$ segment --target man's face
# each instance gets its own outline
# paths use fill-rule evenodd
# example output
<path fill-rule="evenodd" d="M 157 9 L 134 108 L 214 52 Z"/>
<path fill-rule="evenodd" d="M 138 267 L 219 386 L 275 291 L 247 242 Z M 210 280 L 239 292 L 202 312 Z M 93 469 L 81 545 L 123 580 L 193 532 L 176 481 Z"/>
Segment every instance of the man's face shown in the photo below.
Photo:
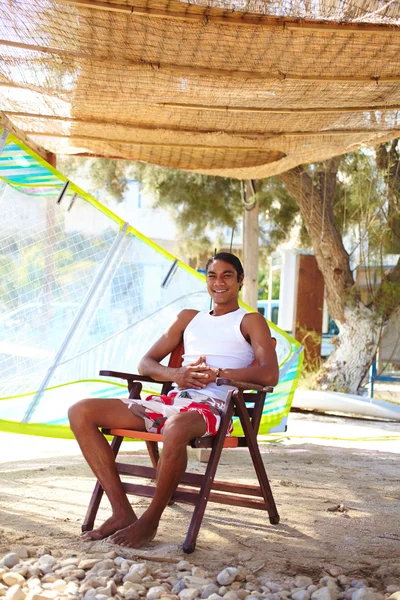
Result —
<path fill-rule="evenodd" d="M 216 304 L 224 304 L 238 298 L 239 290 L 243 279 L 242 275 L 238 282 L 238 275 L 236 270 L 231 264 L 221 260 L 214 260 L 209 266 L 206 274 L 207 282 L 207 288 L 210 295 Z"/>

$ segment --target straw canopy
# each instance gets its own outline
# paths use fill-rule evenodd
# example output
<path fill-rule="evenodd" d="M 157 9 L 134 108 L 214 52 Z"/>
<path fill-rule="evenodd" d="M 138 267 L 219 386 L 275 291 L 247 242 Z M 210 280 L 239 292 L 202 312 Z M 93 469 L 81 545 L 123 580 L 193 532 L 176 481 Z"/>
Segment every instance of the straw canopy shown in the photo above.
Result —
<path fill-rule="evenodd" d="M 268 1 L 264 0 L 197 0 L 193 2 L 165 0 L 0 0 L 0 121 L 44 156 L 45 152 L 137 160 L 214 175 L 255 179 L 277 174 L 304 163 L 322 160 L 365 146 L 370 146 L 400 136 L 400 2 L 377 0 Z"/>

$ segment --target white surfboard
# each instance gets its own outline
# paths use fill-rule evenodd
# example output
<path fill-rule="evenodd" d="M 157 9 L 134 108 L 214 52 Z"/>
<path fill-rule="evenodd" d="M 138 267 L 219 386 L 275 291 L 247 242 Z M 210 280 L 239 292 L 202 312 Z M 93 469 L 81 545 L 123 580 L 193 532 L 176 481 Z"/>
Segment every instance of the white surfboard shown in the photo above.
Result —
<path fill-rule="evenodd" d="M 316 410 L 326 412 L 342 413 L 348 415 L 354 415 L 367 417 L 400 421 L 400 404 L 392 402 L 354 395 L 327 391 L 309 390 L 297 389 L 292 403 L 292 407 L 305 410 Z"/>

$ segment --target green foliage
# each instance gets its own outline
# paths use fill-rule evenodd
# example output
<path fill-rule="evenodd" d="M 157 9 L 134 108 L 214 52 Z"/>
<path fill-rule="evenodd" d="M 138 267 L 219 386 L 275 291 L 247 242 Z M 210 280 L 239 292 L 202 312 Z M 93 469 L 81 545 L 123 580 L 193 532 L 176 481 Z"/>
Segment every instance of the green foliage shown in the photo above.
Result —
<path fill-rule="evenodd" d="M 389 201 L 387 175 L 378 165 L 375 154 L 372 149 L 364 149 L 344 155 L 340 161 L 336 183 L 333 207 L 336 225 L 341 235 L 346 237 L 346 246 L 351 247 L 350 252 L 358 252 L 363 263 L 368 264 L 373 260 L 377 261 L 379 256 L 388 252 L 391 233 L 391 224 L 389 218 Z M 308 166 L 307 170 L 312 178 L 315 187 L 323 192 L 324 186 L 324 176 L 326 172 L 326 163 L 316 163 Z M 303 239 L 305 244 L 309 243 L 306 235 Z"/>
<path fill-rule="evenodd" d="M 377 318 L 382 317 L 385 319 L 392 313 L 395 308 L 400 306 L 400 284 L 398 280 L 394 281 L 384 280 L 380 286 L 379 291 L 375 299 Z"/>
<path fill-rule="evenodd" d="M 141 163 L 132 163 L 124 161 L 73 157 L 61 157 L 58 162 L 58 168 L 78 183 L 83 178 L 88 192 L 95 196 L 102 190 L 101 198 L 104 202 L 104 194 L 117 201 L 121 201 L 126 190 L 128 180 L 133 177 L 142 183 L 145 190 L 153 194 L 156 199 L 155 208 L 162 208 L 170 212 L 177 225 L 181 242 L 181 250 L 189 257 L 196 258 L 222 245 L 222 230 L 227 227 L 237 228 L 243 213 L 243 184 L 239 180 L 208 176 Z M 260 237 L 262 243 L 270 253 L 281 242 L 287 238 L 298 213 L 298 207 L 278 178 L 274 177 L 256 182 L 257 191 L 256 195 L 260 205 Z"/>
<path fill-rule="evenodd" d="M 121 160 L 101 159 L 64 156 L 59 158 L 57 165 L 58 169 L 67 175 L 70 179 L 79 183 L 79 178 L 84 177 L 87 183 L 86 187 L 88 192 L 95 196 L 101 191 L 106 193 L 110 198 L 118 202 L 122 201 L 128 185 L 129 179 L 133 177 L 134 163 Z"/>
<path fill-rule="evenodd" d="M 388 225 L 390 230 L 385 239 L 385 244 L 386 250 L 390 253 L 400 253 L 400 142 L 398 138 L 388 143 L 379 145 L 376 149 L 376 162 L 387 187 L 388 202 L 387 219 Z"/>
<path fill-rule="evenodd" d="M 213 250 L 216 240 L 210 236 L 210 228 L 217 230 L 227 226 L 231 228 L 235 228 L 242 212 L 241 185 L 239 181 L 225 178 L 213 177 L 171 169 L 138 163 L 135 170 L 136 178 L 143 184 L 145 191 L 152 193 L 156 199 L 155 208 L 162 208 L 170 212 L 174 219 L 188 255 L 193 258 L 197 257 L 205 251 Z"/>
<path fill-rule="evenodd" d="M 366 236 L 372 234 L 377 225 L 381 228 L 384 223 L 384 214 L 383 209 L 387 200 L 384 183 L 375 161 L 373 153 L 369 151 L 360 151 L 343 156 L 340 166 L 334 204 L 336 222 L 342 234 L 355 227 Z"/>
<path fill-rule="evenodd" d="M 260 225 L 263 245 L 265 246 L 269 253 L 275 250 L 278 244 L 286 240 L 289 236 L 299 210 L 295 200 L 287 192 L 285 187 L 276 176 L 271 178 L 260 180 L 257 195 L 259 200 L 261 220 Z"/>
<path fill-rule="evenodd" d="M 177 224 L 182 251 L 192 258 L 196 258 L 221 246 L 223 228 L 236 228 L 241 220 L 243 211 L 243 183 L 237 180 L 203 175 L 140 163 L 131 163 L 115 160 L 67 158 L 61 159 L 59 165 L 69 176 L 84 173 L 92 183 L 90 191 L 94 194 L 103 188 L 114 199 L 121 200 L 126 189 L 128 179 L 134 177 L 156 198 L 156 207 L 168 210 Z M 357 252 L 361 261 L 367 264 L 393 247 L 394 226 L 400 220 L 393 217 L 394 196 L 400 203 L 400 156 L 397 144 L 392 142 L 381 148 L 377 161 L 373 151 L 367 149 L 348 154 L 341 158 L 336 184 L 333 208 L 338 229 L 341 235 L 346 237 L 346 247 L 350 247 L 350 252 Z M 311 244 L 295 200 L 287 192 L 284 186 L 276 176 L 255 182 L 256 194 L 260 208 L 260 241 L 269 253 L 289 237 L 296 223 L 299 227 L 299 243 L 305 248 L 310 248 Z M 316 163 L 307 167 L 316 188 L 323 189 L 327 163 Z"/>
<path fill-rule="evenodd" d="M 137 179 L 144 185 L 144 189 L 156 195 L 156 206 L 168 210 L 172 215 L 178 227 L 185 251 L 190 257 L 197 257 L 201 254 L 214 249 L 215 244 L 220 245 L 219 239 L 214 237 L 217 230 L 225 227 L 236 228 L 243 215 L 243 183 L 233 179 L 208 176 L 138 163 L 135 171 Z M 296 203 L 287 193 L 284 187 L 276 177 L 258 181 L 256 195 L 260 208 L 260 232 L 262 241 L 269 251 L 275 249 L 278 243 L 286 238 L 298 211 Z"/>
<path fill-rule="evenodd" d="M 258 298 L 261 300 L 267 300 L 269 297 L 269 270 L 261 268 L 259 272 L 258 283 Z M 272 299 L 279 299 L 280 291 L 280 271 L 274 271 L 272 281 Z M 269 264 L 263 261 L 261 264 Z"/>

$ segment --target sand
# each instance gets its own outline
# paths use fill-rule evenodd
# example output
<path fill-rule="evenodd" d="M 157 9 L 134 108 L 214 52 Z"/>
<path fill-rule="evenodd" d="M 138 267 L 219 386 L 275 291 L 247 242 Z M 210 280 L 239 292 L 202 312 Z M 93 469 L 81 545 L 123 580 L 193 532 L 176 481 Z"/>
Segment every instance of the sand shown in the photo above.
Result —
<path fill-rule="evenodd" d="M 279 526 L 270 525 L 265 512 L 214 504 L 208 505 L 195 552 L 190 559 L 194 564 L 216 571 L 223 566 L 240 563 L 258 573 L 294 575 L 299 573 L 317 577 L 336 567 L 353 577 L 363 577 L 380 587 L 400 581 L 400 527 L 399 523 L 400 479 L 400 424 L 295 413 L 289 419 L 289 437 L 284 436 L 260 445 L 281 518 Z M 18 546 L 25 545 L 60 550 L 66 555 L 108 551 L 114 547 L 106 542 L 85 542 L 79 538 L 80 528 L 94 484 L 93 476 L 80 455 L 76 442 L 69 440 L 55 440 L 0 433 L 1 451 L 0 460 L 0 555 Z M 183 557 L 182 544 L 191 515 L 191 507 L 177 504 L 167 508 L 156 539 L 140 551 L 125 550 L 125 555 L 179 559 Z M 247 449 L 224 450 L 217 478 L 233 478 L 238 481 L 255 482 L 255 476 Z M 144 464 L 148 464 L 143 444 L 124 442 L 121 455 L 127 462 L 132 455 Z M 198 462 L 194 451 L 190 451 L 190 467 L 200 473 L 205 466 Z M 131 497 L 136 511 L 141 514 L 149 500 Z M 106 499 L 99 510 L 98 523 L 110 514 Z"/>

